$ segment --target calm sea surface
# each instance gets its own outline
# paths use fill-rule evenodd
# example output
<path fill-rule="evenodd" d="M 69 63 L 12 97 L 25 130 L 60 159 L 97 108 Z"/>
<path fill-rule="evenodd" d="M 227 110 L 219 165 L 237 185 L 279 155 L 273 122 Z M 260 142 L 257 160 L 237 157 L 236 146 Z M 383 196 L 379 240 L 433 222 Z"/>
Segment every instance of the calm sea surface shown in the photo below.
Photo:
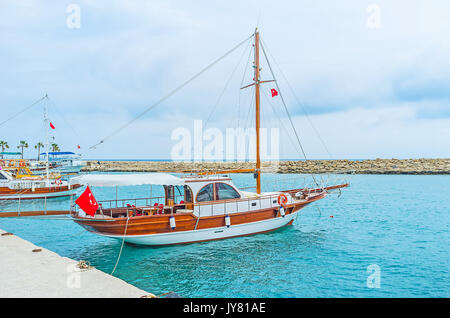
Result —
<path fill-rule="evenodd" d="M 138 287 L 155 294 L 173 291 L 185 297 L 450 297 L 450 175 L 424 176 L 392 175 L 355 175 L 350 177 L 351 187 L 342 191 L 341 196 L 332 195 L 302 210 L 294 224 L 271 233 L 218 241 L 168 247 L 140 247 L 125 244 L 119 264 L 114 275 Z M 89 260 L 93 266 L 108 273 L 114 268 L 122 241 L 100 237 L 86 231 L 71 221 L 28 219 L 0 219 L 0 228 L 11 232 L 38 245 L 75 260 Z M 264 191 L 304 186 L 304 176 L 265 174 L 263 178 Z M 149 186 L 119 187 L 118 198 L 149 197 Z M 115 197 L 115 188 L 93 188 L 97 200 Z M 237 186 L 253 185 L 252 175 L 234 175 L 233 180 Z M 379 269 L 379 288 L 368 288 L 375 273 L 372 268 Z M 49 203 L 50 207 L 68 207 L 68 200 L 57 200 Z M 17 209 L 17 202 L 0 205 L 0 212 Z M 43 203 L 21 203 L 22 210 L 37 208 Z M 153 195 L 158 193 L 153 186 Z"/>

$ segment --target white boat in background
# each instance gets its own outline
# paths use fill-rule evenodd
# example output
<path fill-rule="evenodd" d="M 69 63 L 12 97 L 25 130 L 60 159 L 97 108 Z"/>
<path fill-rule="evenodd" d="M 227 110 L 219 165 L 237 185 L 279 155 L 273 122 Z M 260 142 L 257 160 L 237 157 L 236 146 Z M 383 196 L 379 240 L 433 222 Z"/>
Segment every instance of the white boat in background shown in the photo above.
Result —
<path fill-rule="evenodd" d="M 82 160 L 81 154 L 76 154 L 72 152 L 49 152 L 49 163 L 50 169 L 64 175 L 73 174 L 78 174 L 82 168 L 86 166 L 86 161 Z M 30 169 L 34 174 L 40 175 L 45 174 L 46 167 L 47 161 L 29 161 Z M 45 152 L 40 155 L 48 155 Z"/>

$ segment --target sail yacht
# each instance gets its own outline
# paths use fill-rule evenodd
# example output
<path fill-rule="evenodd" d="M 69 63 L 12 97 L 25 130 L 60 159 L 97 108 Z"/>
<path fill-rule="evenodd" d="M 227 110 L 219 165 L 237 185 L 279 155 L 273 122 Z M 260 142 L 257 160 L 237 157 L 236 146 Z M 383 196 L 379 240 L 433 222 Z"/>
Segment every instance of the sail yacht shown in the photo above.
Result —
<path fill-rule="evenodd" d="M 122 240 L 129 243 L 145 245 L 165 245 L 189 243 L 229 238 L 267 232 L 275 230 L 292 223 L 301 209 L 327 196 L 331 191 L 347 187 L 347 183 L 327 187 L 299 188 L 269 192 L 261 192 L 260 125 L 260 86 L 264 81 L 260 80 L 259 48 L 260 43 L 259 33 L 257 29 L 253 35 L 254 43 L 254 77 L 251 86 L 255 86 L 256 142 L 256 167 L 250 171 L 239 170 L 210 172 L 178 177 L 170 174 L 160 173 L 104 175 L 85 175 L 75 178 L 79 184 L 97 187 L 129 186 L 138 185 L 163 186 L 164 196 L 135 199 L 114 199 L 96 202 L 89 187 L 84 192 L 71 208 L 71 215 L 74 221 L 90 232 L 103 236 Z M 252 172 L 256 180 L 256 192 L 245 191 L 236 187 L 229 174 L 235 172 Z"/>

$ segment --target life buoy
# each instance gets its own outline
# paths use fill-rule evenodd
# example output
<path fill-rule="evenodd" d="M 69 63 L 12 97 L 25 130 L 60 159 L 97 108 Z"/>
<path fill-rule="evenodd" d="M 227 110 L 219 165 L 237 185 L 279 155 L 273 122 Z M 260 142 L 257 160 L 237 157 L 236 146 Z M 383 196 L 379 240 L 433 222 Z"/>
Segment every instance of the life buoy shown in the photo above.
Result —
<path fill-rule="evenodd" d="M 57 185 L 61 185 L 62 183 L 62 182 L 61 178 L 57 178 L 56 180 L 55 178 L 55 182 Z"/>
<path fill-rule="evenodd" d="M 279 204 L 284 208 L 286 208 L 286 203 L 287 205 L 288 200 L 287 196 L 283 193 L 281 193 L 278 197 L 278 204 Z"/>
<path fill-rule="evenodd" d="M 19 166 L 21 167 L 25 167 L 26 166 L 25 161 L 21 160 L 19 162 Z"/>

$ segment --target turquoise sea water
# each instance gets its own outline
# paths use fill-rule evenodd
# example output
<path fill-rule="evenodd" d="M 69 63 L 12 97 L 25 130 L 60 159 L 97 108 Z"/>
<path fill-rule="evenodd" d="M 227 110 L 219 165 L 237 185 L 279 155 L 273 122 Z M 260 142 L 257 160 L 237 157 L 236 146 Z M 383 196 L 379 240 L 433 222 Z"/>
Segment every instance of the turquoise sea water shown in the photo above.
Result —
<path fill-rule="evenodd" d="M 303 209 L 294 224 L 274 232 L 233 239 L 167 247 L 142 247 L 125 245 L 118 266 L 114 275 L 140 288 L 156 294 L 173 291 L 184 297 L 449 297 L 450 277 L 450 175 L 424 176 L 400 175 L 355 175 L 350 178 L 351 187 L 342 191 L 342 196 L 333 195 Z M 70 220 L 0 219 L 0 227 L 34 243 L 76 260 L 89 260 L 93 266 L 108 273 L 114 268 L 121 245 L 121 241 L 100 237 L 87 232 Z M 295 184 L 303 187 L 303 176 L 265 174 L 263 178 L 264 191 L 286 189 Z M 149 186 L 119 188 L 119 198 L 149 196 Z M 380 268 L 380 288 L 369 288 L 367 282 L 372 264 Z M 253 184 L 252 175 L 234 175 L 233 180 L 239 187 Z M 97 199 L 115 196 L 115 188 L 94 188 Z M 51 203 L 54 207 L 67 207 L 68 201 L 57 200 Z M 1 211 L 11 210 L 11 206 L 1 205 Z M 21 209 L 31 208 L 28 202 Z"/>

